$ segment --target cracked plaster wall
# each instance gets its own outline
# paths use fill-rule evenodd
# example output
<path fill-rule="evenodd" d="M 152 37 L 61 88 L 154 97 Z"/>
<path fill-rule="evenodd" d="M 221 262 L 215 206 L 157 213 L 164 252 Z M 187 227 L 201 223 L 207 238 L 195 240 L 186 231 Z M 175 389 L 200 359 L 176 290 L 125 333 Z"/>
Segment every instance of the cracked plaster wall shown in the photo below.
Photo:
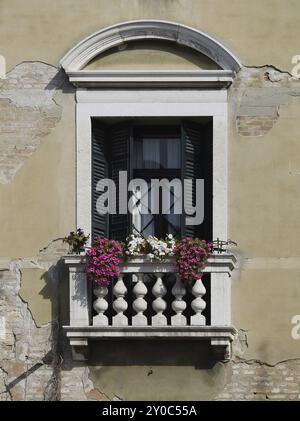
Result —
<path fill-rule="evenodd" d="M 281 107 L 288 105 L 298 96 L 300 96 L 300 84 L 299 80 L 293 77 L 288 72 L 283 72 L 271 66 L 266 66 L 257 67 L 245 67 L 240 71 L 232 89 L 230 91 L 230 96 L 232 104 L 233 116 L 235 120 L 234 124 L 239 135 L 245 137 L 260 137 L 264 136 L 271 130 L 278 120 L 280 116 Z"/>
<path fill-rule="evenodd" d="M 300 359 L 279 362 L 273 366 L 259 361 L 231 361 L 230 379 L 227 383 L 222 391 L 215 400 L 222 400 L 227 401 L 231 400 L 267 401 L 271 400 L 282 401 L 299 401 L 300 397 L 299 391 L 300 385 L 300 372 L 299 365 Z"/>
<path fill-rule="evenodd" d="M 298 225 L 300 156 L 299 151 L 300 82 L 290 77 L 291 57 L 298 53 L 298 18 L 299 2 L 291 0 L 284 4 L 280 0 L 266 1 L 262 8 L 261 1 L 227 1 L 220 12 L 219 1 L 195 0 L 166 0 L 157 5 L 145 0 L 136 0 L 126 7 L 118 1 L 112 3 L 86 0 L 77 5 L 68 0 L 58 2 L 45 0 L 41 10 L 37 0 L 30 0 L 25 4 L 19 0 L 1 0 L 0 53 L 6 57 L 8 70 L 7 79 L 0 81 L 0 217 L 2 223 L 0 255 L 6 269 L 0 272 L 0 317 L 5 318 L 5 334 L 1 330 L 0 353 L 0 400 L 29 400 L 102 400 L 135 398 L 173 397 L 178 391 L 177 381 L 185 380 L 186 389 L 184 399 L 282 399 L 298 400 L 300 387 L 299 343 L 291 338 L 291 316 L 300 313 Z M 164 359 L 153 361 L 153 354 L 143 350 L 145 362 L 121 365 L 95 358 L 96 348 L 86 365 L 73 362 L 67 344 L 57 330 L 57 320 L 61 325 L 68 322 L 66 272 L 56 263 L 65 251 L 59 239 L 75 227 L 75 111 L 74 90 L 56 66 L 63 54 L 80 39 L 104 26 L 135 18 L 154 18 L 178 21 L 200 29 L 224 43 L 245 64 L 229 92 L 231 125 L 229 138 L 230 158 L 230 237 L 238 242 L 237 253 L 241 264 L 232 282 L 232 304 L 234 325 L 240 330 L 234 348 L 233 362 L 210 367 L 200 367 L 192 354 L 183 366 L 178 361 L 171 367 Z M 118 358 L 124 358 L 124 350 L 117 350 Z M 83 7 L 87 18 L 81 21 Z M 42 20 L 44 25 L 31 25 Z M 279 46 L 270 50 L 270 44 Z"/>
<path fill-rule="evenodd" d="M 49 353 L 52 323 L 57 313 L 53 311 L 53 296 L 43 293 L 43 276 L 65 251 L 59 240 L 50 243 L 35 258 L 24 258 L 19 261 L 22 267 L 23 284 L 18 296 L 15 292 L 11 297 L 12 307 L 22 304 L 20 311 L 26 312 L 27 325 L 22 324 L 22 330 L 27 333 L 25 337 L 16 337 L 16 343 L 10 340 L 11 335 L 8 330 L 5 342 L 5 352 L 11 352 L 1 365 L 2 379 L 2 399 L 50 399 L 54 397 L 64 400 L 90 400 L 133 399 L 139 390 L 138 397 L 142 399 L 162 399 L 174 397 L 176 379 L 186 379 L 186 394 L 182 399 L 230 399 L 279 399 L 283 397 L 290 399 L 299 399 L 295 391 L 299 385 L 299 378 L 297 367 L 293 362 L 283 364 L 284 370 L 276 366 L 262 369 L 265 364 L 253 362 L 251 368 L 245 357 L 265 357 L 267 361 L 276 361 L 284 355 L 298 356 L 298 344 L 290 339 L 289 320 L 286 316 L 294 306 L 293 312 L 297 312 L 299 292 L 295 292 L 298 276 L 297 272 L 293 281 L 289 272 L 290 295 L 285 308 L 281 304 L 281 287 L 283 272 L 277 276 L 256 271 L 255 276 L 250 272 L 241 270 L 242 275 L 233 281 L 233 310 L 236 326 L 246 328 L 248 346 L 244 346 L 242 352 L 237 353 L 243 359 L 224 366 L 220 365 L 218 371 L 215 367 L 195 370 L 195 365 L 188 365 L 184 367 L 172 366 L 172 370 L 158 361 L 156 365 L 129 366 L 121 368 L 117 366 L 108 366 L 99 361 L 82 365 L 73 363 L 65 343 L 60 360 L 60 352 L 55 352 L 56 366 L 51 362 L 42 362 L 43 358 Z M 264 296 L 250 298 L 253 291 L 253 281 L 257 284 L 256 291 L 264 282 L 265 292 L 273 290 L 278 299 L 272 310 L 272 322 L 268 317 L 262 321 L 252 315 L 258 314 L 265 301 Z M 17 291 L 20 289 L 20 279 L 16 272 L 6 272 L 5 283 L 14 273 Z M 279 328 L 290 343 L 282 342 L 282 349 L 278 348 Z M 17 347 L 22 348 L 27 347 L 29 356 L 20 356 L 13 350 Z M 247 87 L 235 95 L 232 92 L 233 98 L 242 98 L 247 92 Z M 270 335 L 269 330 L 273 323 L 277 331 Z M 130 386 L 134 381 L 137 385 L 135 390 Z M 29 302 L 29 309 L 20 297 Z M 28 370 L 32 367 L 38 367 L 32 373 Z M 29 332 L 30 346 L 26 345 Z M 36 340 L 37 331 L 42 339 Z M 120 372 L 124 381 L 119 383 Z M 43 300 L 48 300 L 48 305 L 43 305 Z M 243 302 L 243 311 L 241 312 L 240 302 Z M 18 318 L 14 319 L 11 323 L 18 323 Z M 270 280 L 268 287 L 265 280 Z M 245 304 L 245 297 L 250 297 Z M 225 389 L 220 391 L 220 384 Z M 152 370 L 150 380 L 148 374 Z M 169 378 L 171 372 L 173 377 Z M 15 308 L 13 314 L 15 318 Z"/>
<path fill-rule="evenodd" d="M 7 74 L 6 79 L 0 80 L 0 183 L 7 184 L 11 182 L 15 175 L 36 150 L 43 139 L 56 126 L 60 119 L 62 110 L 60 106 L 55 103 L 54 96 L 56 89 L 59 89 L 63 82 L 63 76 L 59 77 L 56 67 L 42 63 L 36 62 L 34 63 L 23 63 L 17 66 Z"/>
<path fill-rule="evenodd" d="M 14 68 L 5 80 L 0 82 L 0 187 L 0 217 L 2 223 L 2 240 L 0 244 L 0 255 L 5 258 L 28 258 L 36 255 L 37 251 L 56 238 L 62 237 L 74 227 L 75 215 L 75 118 L 74 88 L 70 85 L 62 71 L 49 64 L 37 62 L 24 62 Z"/>
<path fill-rule="evenodd" d="M 18 294 L 21 282 L 21 276 L 20 267 L 18 262 L 12 262 L 9 271 L 0 271 L 0 310 L 1 316 L 5 318 L 2 328 L 0 346 L 0 374 L 0 400 L 48 400 L 46 394 L 52 380 L 54 372 L 51 362 L 55 359 L 52 346 L 52 336 L 54 329 L 54 320 L 45 324 L 39 328 L 36 325 L 27 305 Z"/>

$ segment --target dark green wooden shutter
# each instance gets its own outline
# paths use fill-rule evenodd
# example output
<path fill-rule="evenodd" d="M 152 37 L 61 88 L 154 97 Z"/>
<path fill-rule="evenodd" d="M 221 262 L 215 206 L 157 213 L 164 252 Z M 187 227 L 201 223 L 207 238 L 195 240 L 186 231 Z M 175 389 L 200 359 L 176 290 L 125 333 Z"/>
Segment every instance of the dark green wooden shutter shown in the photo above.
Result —
<path fill-rule="evenodd" d="M 96 204 L 98 198 L 101 193 L 96 191 L 96 188 L 98 181 L 109 176 L 108 166 L 107 135 L 106 126 L 97 120 L 92 120 L 92 240 L 99 236 L 108 236 L 108 217 L 109 216 L 97 213 Z"/>
<path fill-rule="evenodd" d="M 122 123 L 110 127 L 109 141 L 110 145 L 110 157 L 111 179 L 116 183 L 117 197 L 116 203 L 117 209 L 117 215 L 110 215 L 110 238 L 118 240 L 124 241 L 130 231 L 131 218 L 128 212 L 127 215 L 119 214 L 119 171 L 127 171 L 128 179 L 128 183 L 131 178 L 130 151 L 132 142 L 131 135 L 132 131 L 130 123 Z M 128 193 L 127 195 L 127 204 L 128 202 Z"/>
<path fill-rule="evenodd" d="M 193 179 L 192 197 L 193 205 L 195 205 L 195 179 L 204 179 L 204 220 L 202 224 L 198 225 L 185 225 L 185 214 L 183 212 L 182 231 L 182 235 L 196 237 L 210 241 L 212 236 L 212 122 L 202 125 L 192 122 L 185 121 L 182 125 L 182 175 L 183 179 Z"/>

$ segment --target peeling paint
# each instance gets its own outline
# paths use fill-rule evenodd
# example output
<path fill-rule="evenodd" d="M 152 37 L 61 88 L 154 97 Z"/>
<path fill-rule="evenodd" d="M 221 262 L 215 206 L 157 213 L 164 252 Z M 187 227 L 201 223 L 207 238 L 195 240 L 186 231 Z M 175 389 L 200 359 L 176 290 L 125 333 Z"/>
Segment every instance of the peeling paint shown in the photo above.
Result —
<path fill-rule="evenodd" d="M 53 66 L 40 62 L 23 62 L 17 66 L 7 74 L 7 78 L 0 81 L 0 183 L 5 184 L 10 183 L 13 179 L 15 175 L 35 151 L 43 138 L 47 136 L 60 120 L 62 113 L 62 108 L 55 102 L 54 97 L 56 91 L 61 88 L 64 82 L 64 77 L 63 73 Z"/>
<path fill-rule="evenodd" d="M 51 343 L 52 333 L 52 322 L 40 328 L 37 328 L 27 305 L 19 296 L 19 292 L 21 285 L 21 276 L 19 264 L 13 261 L 9 271 L 2 272 L 0 278 L 0 314 L 6 316 L 6 332 L 5 339 L 0 342 L 0 353 L 1 357 L 0 366 L 0 400 L 42 400 L 44 397 L 44 390 L 49 379 L 52 375 L 53 369 L 45 359 L 46 356 L 52 353 L 52 347 Z"/>
<path fill-rule="evenodd" d="M 246 137 L 261 137 L 265 135 L 274 127 L 280 116 L 280 108 L 289 104 L 293 98 L 300 96 L 300 81 L 294 78 L 287 72 L 281 71 L 273 66 L 267 65 L 258 67 L 252 66 L 244 67 L 239 73 L 233 86 L 230 91 L 230 96 L 234 111 L 233 116 L 237 133 L 241 136 Z"/>

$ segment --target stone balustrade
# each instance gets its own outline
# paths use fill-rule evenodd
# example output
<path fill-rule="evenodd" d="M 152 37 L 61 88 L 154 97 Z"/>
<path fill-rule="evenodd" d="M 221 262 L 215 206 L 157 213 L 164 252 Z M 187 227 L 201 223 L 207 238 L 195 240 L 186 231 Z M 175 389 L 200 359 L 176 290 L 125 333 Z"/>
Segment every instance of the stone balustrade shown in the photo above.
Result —
<path fill-rule="evenodd" d="M 234 330 L 230 324 L 230 276 L 236 261 L 232 254 L 216 254 L 209 259 L 205 268 L 203 279 L 198 279 L 193 285 L 185 286 L 176 274 L 175 259 L 170 258 L 160 262 L 143 256 L 132 258 L 122 264 L 119 277 L 109 286 L 92 286 L 87 282 L 86 275 L 85 256 L 71 255 L 65 257 L 64 261 L 69 266 L 70 298 L 70 325 L 64 327 L 73 347 L 86 346 L 89 339 L 113 338 L 162 337 L 193 337 L 203 339 L 210 339 L 213 346 L 227 347 L 233 338 Z M 206 292 L 209 284 L 209 293 Z"/>
<path fill-rule="evenodd" d="M 98 314 L 92 318 L 92 322 L 93 326 L 113 326 L 122 327 L 131 325 L 134 326 L 166 326 L 169 324 L 172 326 L 185 326 L 189 324 L 195 326 L 199 326 L 206 325 L 206 319 L 202 314 L 206 307 L 206 303 L 203 298 L 207 292 L 201 279 L 198 279 L 190 289 L 194 298 L 190 305 L 194 313 L 190 318 L 190 322 L 183 313 L 187 308 L 187 304 L 183 297 L 187 294 L 187 288 L 182 283 L 176 274 L 167 281 L 163 279 L 165 274 L 175 274 L 175 262 L 171 259 L 165 262 L 154 262 L 144 258 L 138 259 L 133 259 L 121 267 L 121 273 L 116 283 L 111 286 L 113 297 L 112 307 L 116 314 L 112 317 L 111 323 L 105 313 L 108 309 L 108 303 L 106 299 L 109 292 L 109 288 L 101 286 L 94 287 L 93 293 L 96 298 L 93 304 L 93 308 Z M 129 274 L 135 275 L 136 281 L 129 280 L 126 287 L 124 279 Z M 128 299 L 128 288 L 132 289 L 133 300 L 130 303 Z M 172 295 L 172 300 L 168 302 L 165 296 L 169 290 Z M 131 317 L 125 314 L 130 306 L 134 312 Z M 170 317 L 169 323 L 165 312 L 168 311 L 174 314 Z M 154 314 L 148 318 L 145 314 L 149 310 Z M 152 275 L 153 281 L 145 279 L 148 275 Z"/>

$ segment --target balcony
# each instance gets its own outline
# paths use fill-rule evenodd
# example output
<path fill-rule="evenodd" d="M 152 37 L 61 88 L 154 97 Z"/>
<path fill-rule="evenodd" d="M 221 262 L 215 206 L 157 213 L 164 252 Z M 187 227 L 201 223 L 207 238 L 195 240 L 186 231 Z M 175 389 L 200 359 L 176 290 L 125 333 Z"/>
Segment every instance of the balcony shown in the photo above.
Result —
<path fill-rule="evenodd" d="M 70 324 L 63 327 L 72 348 L 74 360 L 86 359 L 89 342 L 95 340 L 124 339 L 175 339 L 182 340 L 186 338 L 209 341 L 216 357 L 224 360 L 230 358 L 231 343 L 236 332 L 230 323 L 230 277 L 237 261 L 232 254 L 222 253 L 213 255 L 208 261 L 203 278 L 196 281 L 193 287 L 185 287 L 175 274 L 175 261 L 172 257 L 159 263 L 144 256 L 132 258 L 121 266 L 121 274 L 114 284 L 107 287 L 97 287 L 92 290 L 86 279 L 85 266 L 85 256 L 75 255 L 69 255 L 63 258 L 69 269 Z"/>

